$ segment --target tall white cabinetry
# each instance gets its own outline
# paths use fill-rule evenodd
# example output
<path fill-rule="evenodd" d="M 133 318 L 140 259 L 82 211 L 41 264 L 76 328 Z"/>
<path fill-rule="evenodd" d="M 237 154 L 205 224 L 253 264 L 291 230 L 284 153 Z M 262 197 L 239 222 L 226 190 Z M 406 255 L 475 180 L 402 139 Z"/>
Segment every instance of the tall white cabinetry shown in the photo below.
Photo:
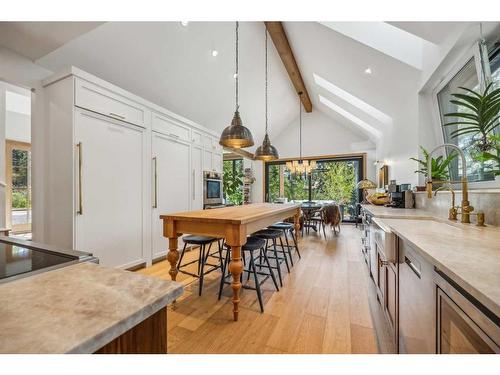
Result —
<path fill-rule="evenodd" d="M 76 184 L 75 248 L 91 250 L 101 263 L 110 266 L 120 266 L 133 265 L 144 260 L 143 247 L 143 162 L 145 135 L 145 129 L 119 121 L 78 108 L 75 112 L 74 130 L 76 150 Z"/>
<path fill-rule="evenodd" d="M 149 264 L 167 253 L 167 245 L 159 215 L 173 212 L 202 209 L 203 201 L 203 170 L 222 171 L 222 149 L 218 144 L 218 138 L 212 131 L 76 68 L 70 68 L 44 81 L 46 117 L 44 124 L 45 139 L 33 139 L 45 157 L 44 181 L 33 181 L 43 186 L 46 209 L 42 216 L 44 232 L 36 236 L 49 244 L 92 252 L 103 265 L 127 268 L 142 264 Z"/>

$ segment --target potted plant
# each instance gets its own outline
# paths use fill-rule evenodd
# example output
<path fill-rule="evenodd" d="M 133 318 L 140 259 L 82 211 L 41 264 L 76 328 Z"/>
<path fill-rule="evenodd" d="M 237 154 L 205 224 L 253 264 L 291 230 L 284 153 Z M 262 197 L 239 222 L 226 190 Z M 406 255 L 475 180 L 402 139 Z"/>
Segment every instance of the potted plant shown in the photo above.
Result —
<path fill-rule="evenodd" d="M 445 181 L 449 180 L 449 166 L 451 162 L 457 157 L 457 153 L 453 150 L 445 159 L 442 155 L 431 159 L 432 173 L 432 180 L 441 181 Z M 428 174 L 427 168 L 429 157 L 429 153 L 424 147 L 420 146 L 421 149 L 424 156 L 424 161 L 416 158 L 411 158 L 409 159 L 418 162 L 419 168 L 414 172 L 422 174 L 427 178 Z M 422 191 L 426 188 L 417 186 L 417 191 Z M 440 186 L 439 183 L 432 185 L 436 188 Z"/>
<path fill-rule="evenodd" d="M 492 161 L 496 164 L 493 167 L 492 173 L 496 176 L 497 180 L 500 176 L 500 134 L 498 135 L 490 135 L 489 138 L 492 143 L 492 146 L 489 151 L 484 151 L 477 155 L 475 159 L 481 162 Z"/>
<path fill-rule="evenodd" d="M 491 82 L 482 93 L 463 87 L 459 87 L 467 93 L 456 93 L 451 95 L 456 99 L 450 100 L 450 103 L 455 104 L 458 108 L 457 112 L 444 114 L 445 117 L 452 117 L 458 120 L 444 124 L 444 126 L 457 126 L 457 129 L 449 134 L 453 138 L 463 135 L 472 135 L 473 144 L 479 153 L 490 151 L 494 145 L 494 142 L 489 135 L 499 125 L 500 97 L 500 88 L 490 91 L 492 84 Z"/>

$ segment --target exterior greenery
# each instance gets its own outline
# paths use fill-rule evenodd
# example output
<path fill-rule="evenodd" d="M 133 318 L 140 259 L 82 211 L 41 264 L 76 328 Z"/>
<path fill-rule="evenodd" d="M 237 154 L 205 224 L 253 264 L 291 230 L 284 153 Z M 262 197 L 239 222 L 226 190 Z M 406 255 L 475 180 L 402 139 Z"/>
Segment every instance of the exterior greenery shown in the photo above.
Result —
<path fill-rule="evenodd" d="M 12 152 L 12 208 L 28 208 L 30 205 L 29 201 L 28 186 L 29 178 L 28 174 L 29 156 L 28 151 L 15 149 Z"/>
<path fill-rule="evenodd" d="M 235 160 L 225 160 L 223 163 L 223 193 L 227 203 L 232 203 L 240 206 L 243 202 L 243 179 L 244 175 L 243 168 L 243 159 L 237 159 Z"/>
<path fill-rule="evenodd" d="M 281 164 L 283 171 L 283 179 L 284 197 L 294 201 L 303 201 L 311 199 L 317 201 L 334 201 L 344 207 L 344 211 L 347 217 L 355 214 L 355 206 L 358 201 L 358 191 L 356 188 L 359 176 L 359 163 L 355 161 L 323 160 L 317 160 L 317 168 L 308 176 L 295 175 L 289 172 L 283 164 Z M 268 164 L 267 167 L 267 201 L 274 202 L 280 195 L 280 164 Z"/>

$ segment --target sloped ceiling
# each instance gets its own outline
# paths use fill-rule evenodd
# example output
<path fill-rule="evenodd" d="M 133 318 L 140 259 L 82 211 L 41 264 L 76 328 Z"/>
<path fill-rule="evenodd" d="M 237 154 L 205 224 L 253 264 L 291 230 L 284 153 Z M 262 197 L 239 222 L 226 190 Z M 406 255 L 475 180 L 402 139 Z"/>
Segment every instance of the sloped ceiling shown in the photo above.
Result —
<path fill-rule="evenodd" d="M 51 52 L 65 44 L 71 40 L 95 28 L 104 22 L 0 22 L 0 44 L 9 49 L 32 60 L 37 59 Z"/>
<path fill-rule="evenodd" d="M 52 71 L 73 65 L 113 83 L 170 110 L 219 132 L 230 123 L 234 110 L 234 22 L 190 22 L 186 28 L 178 22 L 109 22 L 96 27 L 37 60 L 36 63 Z M 341 33 L 316 22 L 284 22 L 284 27 L 313 103 L 313 110 L 322 112 L 334 122 L 357 134 L 361 139 L 374 139 L 360 123 L 369 125 L 383 134 L 390 127 L 396 127 L 407 118 L 409 102 L 416 103 L 418 81 L 421 71 Z M 261 142 L 264 130 L 264 22 L 241 22 L 240 28 L 240 111 L 244 124 L 252 130 L 257 144 Z M 273 44 L 269 40 L 269 113 L 271 137 L 280 135 L 297 116 L 298 112 L 296 95 Z M 436 43 L 446 38 L 448 31 L 442 23 L 394 23 L 395 26 Z M 349 95 L 342 97 L 315 82 L 315 74 Z M 371 107 L 391 119 L 391 124 L 383 124 L 365 109 Z M 343 109 L 339 112 L 324 104 L 333 102 L 333 107 Z M 356 118 L 354 122 L 344 115 L 347 113 Z M 210 52 L 215 49 L 219 54 L 214 58 Z M 366 68 L 371 68 L 372 74 L 364 74 Z"/>
<path fill-rule="evenodd" d="M 99 27 L 38 60 L 38 64 L 54 71 L 68 65 L 73 65 L 111 82 L 189 119 L 220 132 L 230 123 L 235 109 L 235 88 L 233 75 L 235 70 L 235 24 L 225 22 L 190 22 L 186 28 L 178 22 L 110 22 Z M 252 130 L 256 143 L 262 142 L 264 130 L 264 63 L 265 25 L 261 22 L 241 22 L 239 31 L 240 41 L 240 111 L 243 123 Z M 295 117 L 296 99 L 292 86 L 271 40 L 269 40 L 269 117 L 271 134 L 277 134 Z M 214 58 L 210 52 L 215 49 L 219 54 Z"/>

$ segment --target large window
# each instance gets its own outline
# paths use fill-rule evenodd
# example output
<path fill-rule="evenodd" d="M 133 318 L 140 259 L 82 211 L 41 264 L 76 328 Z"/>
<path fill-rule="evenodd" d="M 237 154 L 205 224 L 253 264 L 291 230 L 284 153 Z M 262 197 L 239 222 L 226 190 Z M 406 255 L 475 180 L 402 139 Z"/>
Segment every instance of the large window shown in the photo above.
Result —
<path fill-rule="evenodd" d="M 444 114 L 455 112 L 464 112 L 468 110 L 449 102 L 453 99 L 452 94 L 464 92 L 459 87 L 464 87 L 473 90 L 480 90 L 479 73 L 476 68 L 476 64 L 477 57 L 472 57 L 459 72 L 454 75 L 445 86 L 440 89 L 437 95 L 441 124 L 452 122 L 457 120 L 451 117 L 445 117 Z M 460 147 L 465 153 L 467 164 L 467 174 L 468 180 L 472 182 L 491 181 L 495 179 L 494 173 L 492 171 L 495 167 L 494 162 L 490 161 L 483 162 L 479 162 L 474 159 L 475 148 L 471 147 L 474 143 L 472 134 L 466 134 L 456 137 L 452 137 L 451 133 L 465 125 L 456 125 L 452 126 L 442 126 L 442 129 L 445 143 L 451 143 Z M 496 87 L 500 86 L 500 70 L 499 49 L 498 46 L 491 51 L 489 58 L 490 63 L 491 79 Z M 458 180 L 462 175 L 462 166 L 458 157 L 450 164 L 450 176 L 452 180 Z M 452 150 L 447 150 L 448 154 Z"/>
<path fill-rule="evenodd" d="M 243 159 L 233 159 L 229 160 L 223 160 L 223 192 L 227 203 L 231 203 L 237 205 L 241 205 L 243 202 L 243 178 L 244 174 L 243 169 Z"/>
<path fill-rule="evenodd" d="M 265 197 L 267 202 L 273 202 L 278 198 L 286 198 L 290 201 L 304 201 L 337 202 L 341 207 L 344 221 L 351 221 L 355 219 L 356 204 L 360 199 L 360 194 L 356 186 L 357 182 L 363 178 L 364 164 L 363 156 L 344 158 L 328 158 L 316 159 L 317 167 L 310 175 L 304 176 L 293 175 L 287 168 L 284 161 L 268 162 L 265 166 Z"/>

